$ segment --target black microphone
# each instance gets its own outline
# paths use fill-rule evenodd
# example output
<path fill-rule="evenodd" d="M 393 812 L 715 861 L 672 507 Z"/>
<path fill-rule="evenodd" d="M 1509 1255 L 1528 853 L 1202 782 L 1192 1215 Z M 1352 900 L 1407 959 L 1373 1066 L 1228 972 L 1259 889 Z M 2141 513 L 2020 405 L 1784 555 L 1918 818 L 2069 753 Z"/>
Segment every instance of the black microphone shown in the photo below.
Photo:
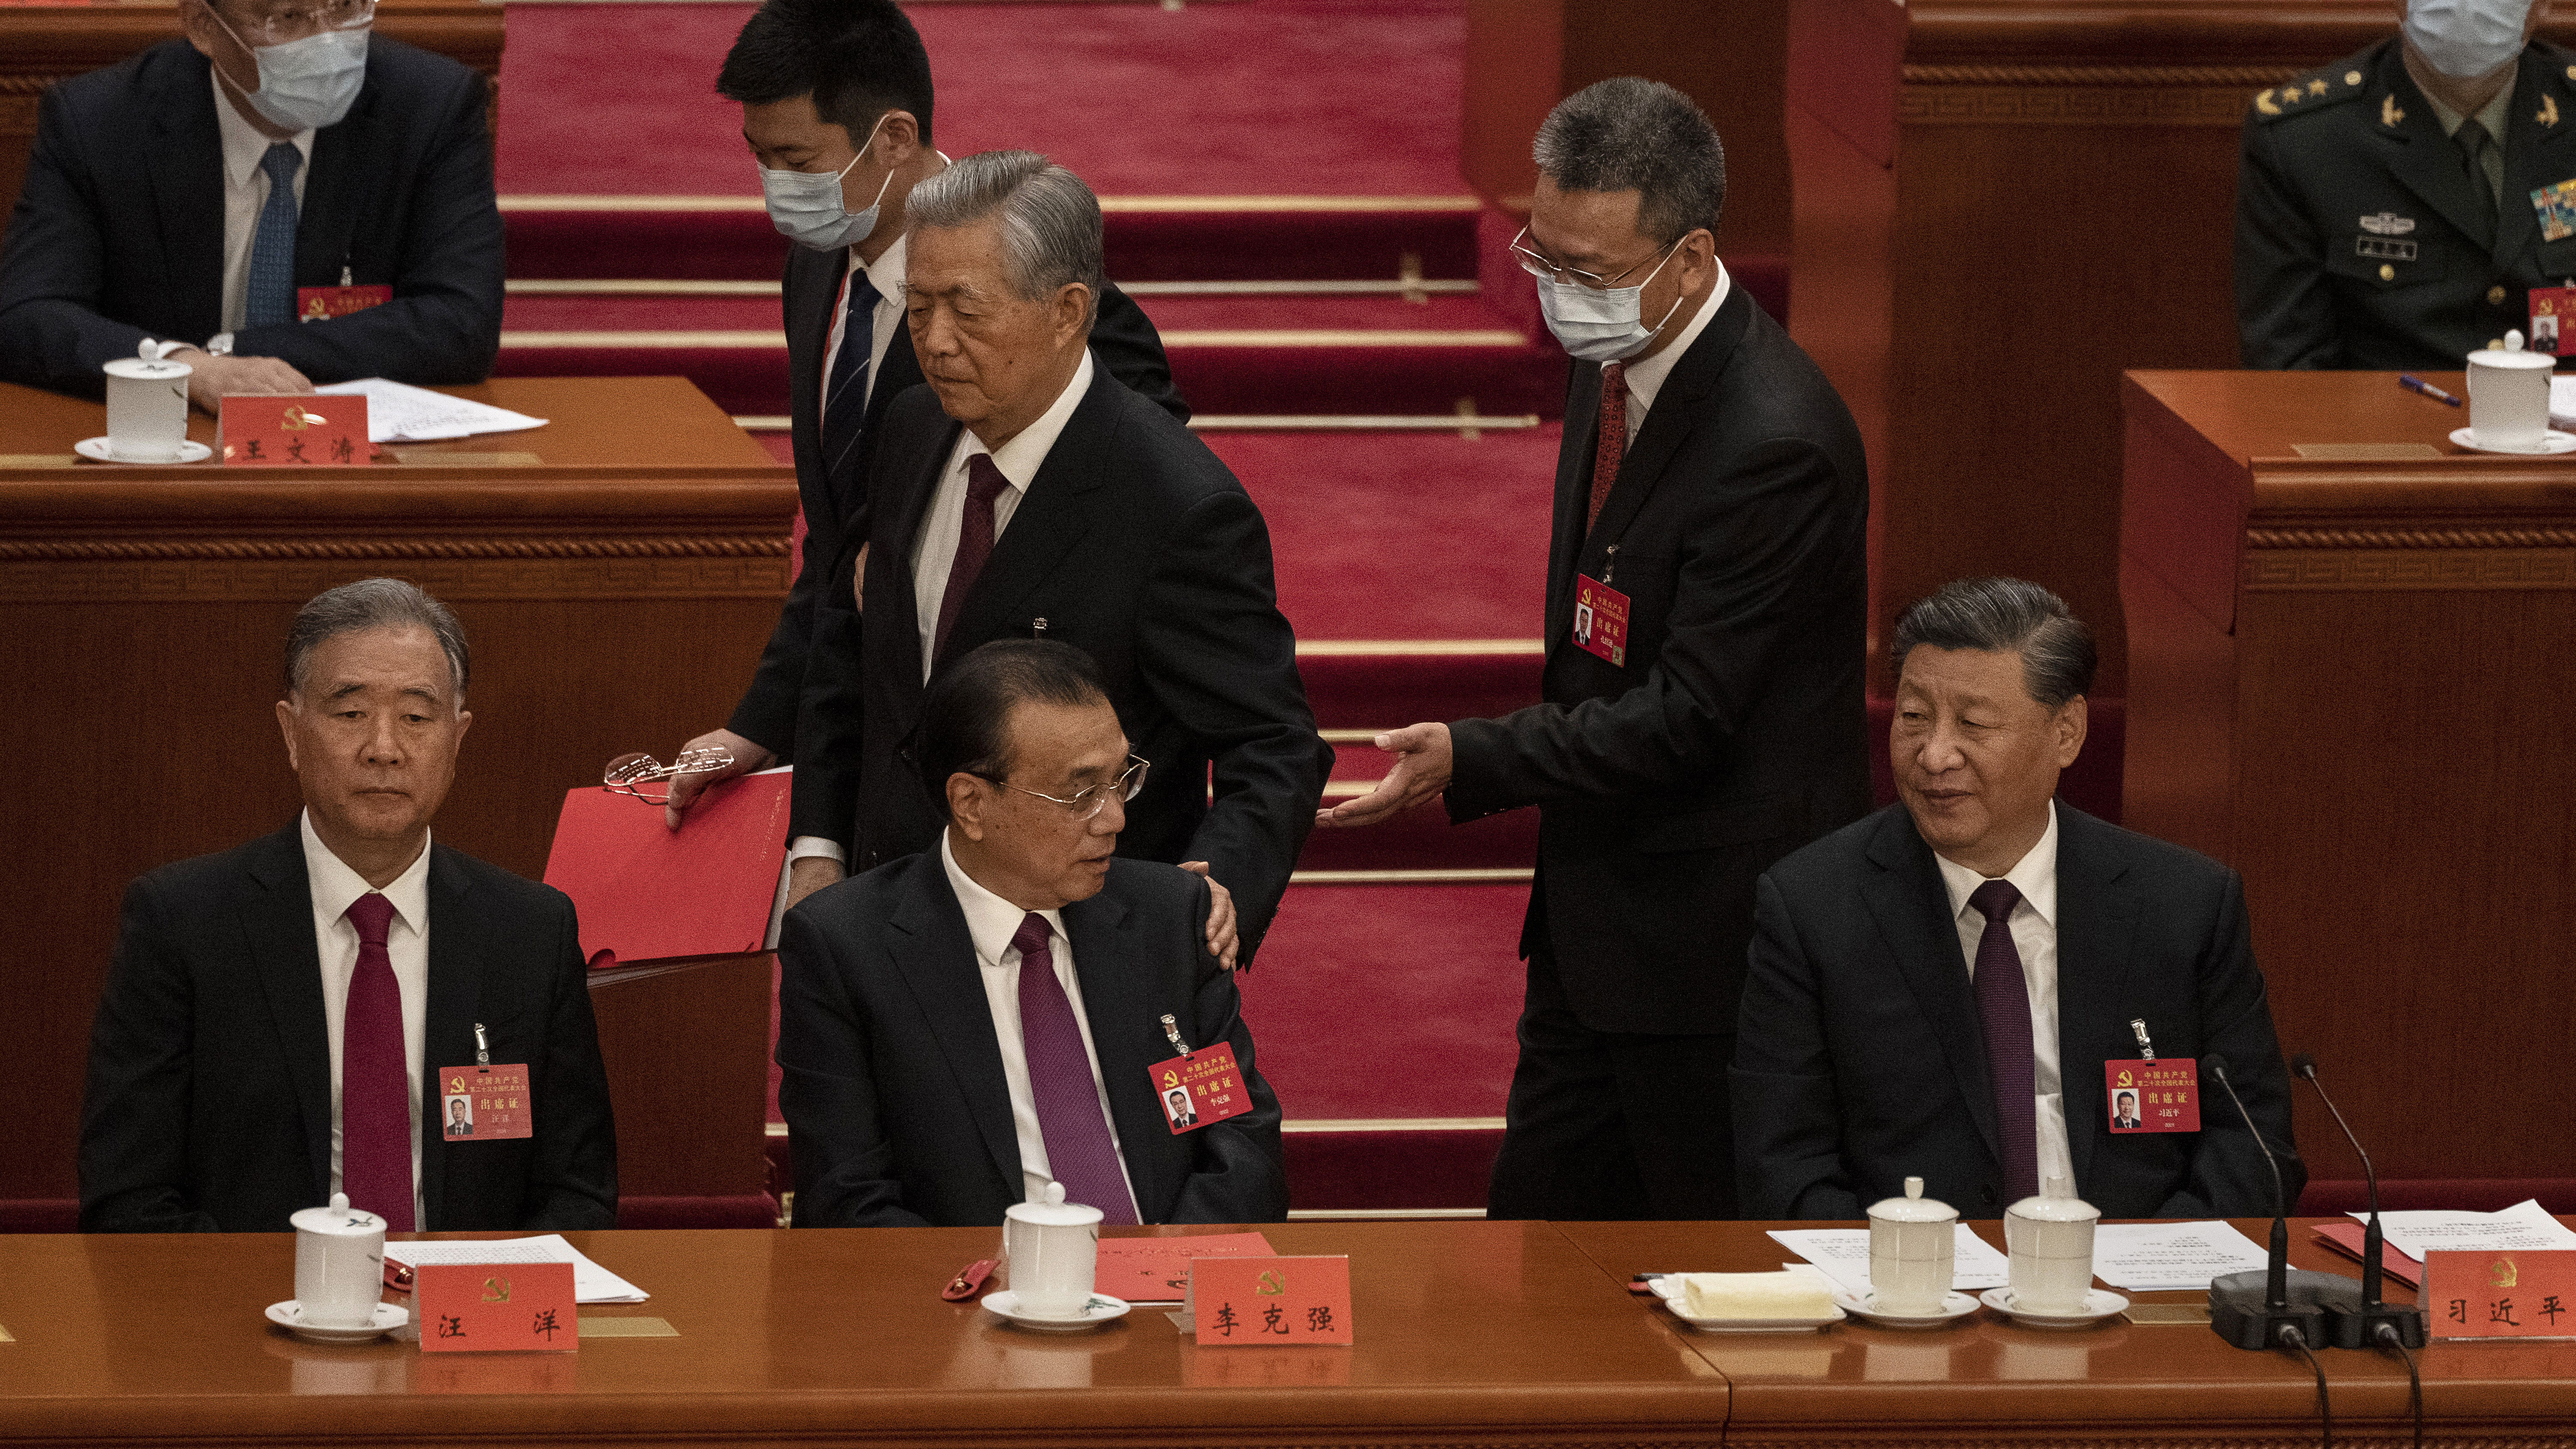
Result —
<path fill-rule="evenodd" d="M 2363 1263 L 2359 1305 L 2349 1309 L 2330 1303 L 2324 1310 L 2328 1340 L 2335 1347 L 2362 1348 L 2380 1344 L 2379 1324 L 2393 1327 L 2403 1348 L 2423 1347 L 2428 1332 L 2424 1308 L 2390 1308 L 2383 1303 L 2383 1238 L 2375 1169 L 2358 1139 L 2319 1081 L 2314 1055 L 2302 1052 L 2291 1059 L 2291 1071 L 2314 1087 L 2363 1164 L 2367 1183 L 2369 1216 L 2363 1242 Z"/>
<path fill-rule="evenodd" d="M 2216 1276 L 2208 1294 L 2211 1327 L 2221 1338 L 2240 1349 L 2265 1350 L 2291 1343 L 2304 1347 L 2325 1345 L 2324 1305 L 2330 1300 L 2358 1309 L 2358 1286 L 2350 1278 L 2287 1268 L 2286 1188 L 2275 1156 L 2226 1075 L 2226 1058 L 2214 1053 L 2200 1060 L 2202 1074 L 2218 1083 L 2236 1107 L 2271 1171 L 2275 1189 L 2275 1213 L 2270 1235 L 2266 1270 Z"/>

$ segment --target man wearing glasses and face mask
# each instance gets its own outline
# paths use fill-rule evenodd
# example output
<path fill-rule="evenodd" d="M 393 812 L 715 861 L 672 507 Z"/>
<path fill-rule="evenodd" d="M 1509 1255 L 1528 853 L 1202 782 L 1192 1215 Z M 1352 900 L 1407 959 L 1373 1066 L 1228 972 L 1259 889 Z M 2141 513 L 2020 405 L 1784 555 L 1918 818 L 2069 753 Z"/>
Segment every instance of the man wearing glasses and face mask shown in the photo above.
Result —
<path fill-rule="evenodd" d="M 1870 803 L 1863 690 L 1866 479 L 1861 443 L 1847 410 L 1814 364 L 1727 274 L 1714 249 L 1726 183 L 1719 137 L 1688 98 L 1666 86 L 1626 77 L 1599 83 L 1561 103 L 1539 130 L 1533 215 L 1514 249 L 1534 278 L 1546 323 L 1573 358 L 1549 558 L 1543 703 L 1499 719 L 1417 724 L 1377 737 L 1394 761 L 1374 792 L 1318 814 L 1318 825 L 1366 825 L 1442 793 L 1456 822 L 1533 804 L 1541 810 L 1538 868 L 1519 949 L 1529 965 L 1518 1061 L 1487 1211 L 1497 1219 L 1713 1219 L 1736 1215 L 1727 1070 L 1752 926 L 1754 882 L 1772 861 L 1863 814 Z"/>
<path fill-rule="evenodd" d="M 374 0 L 178 0 L 182 34 L 113 66 L 60 83 L 43 94 L 30 166 L 0 257 L 0 378 L 70 393 L 101 396 L 105 361 L 134 356 L 143 338 L 187 344 L 172 355 L 192 366 L 191 400 L 211 412 L 224 393 L 309 391 L 312 385 L 379 375 L 416 384 L 470 383 L 486 377 L 498 347 L 503 285 L 503 234 L 493 189 L 484 79 L 456 61 L 371 34 Z"/>

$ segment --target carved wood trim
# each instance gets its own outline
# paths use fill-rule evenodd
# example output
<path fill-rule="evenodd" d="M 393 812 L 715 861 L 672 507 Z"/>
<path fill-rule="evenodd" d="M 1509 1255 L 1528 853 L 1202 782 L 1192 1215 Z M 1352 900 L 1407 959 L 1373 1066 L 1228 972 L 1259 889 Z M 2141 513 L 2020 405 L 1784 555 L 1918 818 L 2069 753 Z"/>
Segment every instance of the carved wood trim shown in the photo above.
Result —
<path fill-rule="evenodd" d="M 2576 528 L 2424 530 L 2420 529 L 2255 529 L 2247 530 L 2247 544 L 2257 549 L 2476 549 L 2576 547 Z"/>
<path fill-rule="evenodd" d="M 2243 586 L 2250 592 L 2322 590 L 2576 590 L 2576 549 L 2427 548 L 2322 549 L 2248 550 L 2243 569 Z"/>
<path fill-rule="evenodd" d="M 206 560 L 272 560 L 644 558 L 785 558 L 790 548 L 788 538 L 766 536 L 580 537 L 372 539 L 351 540 L 238 538 L 149 540 L 0 539 L 0 561 L 80 562 Z"/>
<path fill-rule="evenodd" d="M 1896 113 L 1900 125 L 2168 126 L 2235 127 L 2242 123 L 2254 87 L 2081 87 L 2069 86 L 1909 85 L 1901 89 Z"/>
<path fill-rule="evenodd" d="M 2275 84 L 2301 71 L 2291 66 L 2075 66 L 2053 65 L 1905 65 L 1900 77 L 1908 85 L 2203 87 L 2243 87 L 2249 90 Z"/>

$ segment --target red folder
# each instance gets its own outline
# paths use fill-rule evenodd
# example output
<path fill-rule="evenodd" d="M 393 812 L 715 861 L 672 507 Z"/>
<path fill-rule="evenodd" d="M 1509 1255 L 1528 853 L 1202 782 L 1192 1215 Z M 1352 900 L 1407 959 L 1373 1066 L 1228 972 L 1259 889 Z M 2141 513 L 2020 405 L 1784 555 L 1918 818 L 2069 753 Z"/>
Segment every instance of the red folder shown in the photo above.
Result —
<path fill-rule="evenodd" d="M 2346 1220 L 2316 1225 L 2313 1229 L 2314 1236 L 2326 1246 L 2358 1262 L 2362 1261 L 2366 1229 L 2362 1222 Z M 2383 1270 L 2387 1276 L 2410 1287 L 2418 1286 L 2421 1268 L 2416 1261 L 2394 1246 L 2383 1241 L 2381 1251 Z"/>
<path fill-rule="evenodd" d="M 781 771 L 741 777 L 700 796 L 677 833 L 665 829 L 663 808 L 597 787 L 568 790 L 543 879 L 574 900 L 583 948 L 593 969 L 660 960 L 762 951 L 785 855 L 791 775 Z"/>

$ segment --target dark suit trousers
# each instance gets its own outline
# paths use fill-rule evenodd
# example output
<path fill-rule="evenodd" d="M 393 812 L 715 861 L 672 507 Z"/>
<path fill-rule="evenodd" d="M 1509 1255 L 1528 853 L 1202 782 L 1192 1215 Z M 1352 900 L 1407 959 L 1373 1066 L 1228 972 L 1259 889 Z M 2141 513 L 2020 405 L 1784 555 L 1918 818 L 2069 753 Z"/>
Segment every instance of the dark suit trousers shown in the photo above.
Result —
<path fill-rule="evenodd" d="M 1662 1035 L 1597 1031 L 1581 1023 L 1566 998 L 1551 950 L 1540 948 L 1529 957 L 1524 1011 L 1516 1028 L 1520 1050 L 1508 1100 L 1504 1143 L 1492 1172 L 1487 1217 L 1570 1221 L 1731 1219 L 1737 1215 L 1728 1073 L 1734 1040 L 1728 1035 Z"/>

